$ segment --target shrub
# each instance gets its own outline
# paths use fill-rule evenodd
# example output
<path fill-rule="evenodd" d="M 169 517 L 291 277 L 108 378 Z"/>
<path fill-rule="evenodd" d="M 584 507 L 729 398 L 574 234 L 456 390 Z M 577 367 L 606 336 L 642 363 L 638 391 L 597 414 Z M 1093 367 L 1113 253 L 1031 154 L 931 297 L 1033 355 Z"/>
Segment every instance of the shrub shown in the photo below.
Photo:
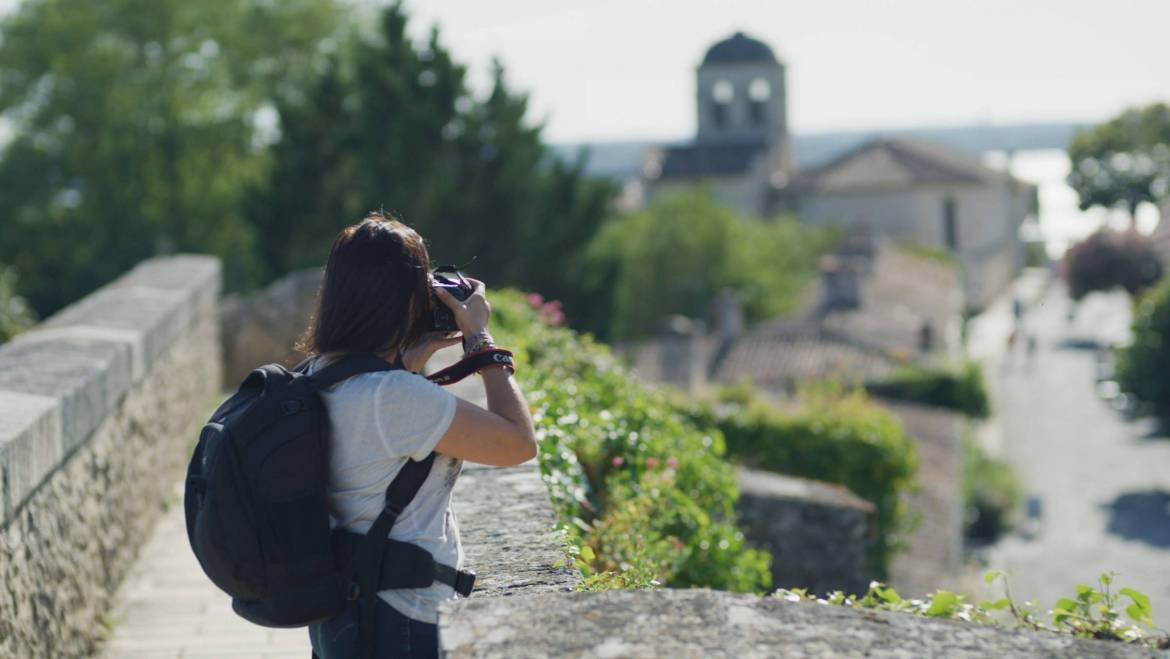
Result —
<path fill-rule="evenodd" d="M 799 406 L 781 411 L 741 386 L 722 396 L 717 406 L 707 405 L 690 409 L 697 421 L 714 423 L 723 433 L 730 457 L 749 466 L 840 484 L 875 505 L 878 537 L 870 552 L 871 568 L 878 574 L 884 574 L 893 555 L 902 545 L 900 537 L 912 526 L 904 498 L 914 487 L 917 459 L 913 442 L 905 433 L 896 417 L 868 401 L 863 392 L 845 392 L 832 386 L 803 392 Z"/>
<path fill-rule="evenodd" d="M 866 389 L 872 395 L 951 409 L 973 418 L 984 419 L 990 415 L 990 405 L 981 370 L 977 363 L 968 362 L 958 368 L 943 368 L 919 366 L 905 366 L 887 380 L 867 384 Z"/>
<path fill-rule="evenodd" d="M 748 548 L 734 521 L 734 505 L 738 492 L 732 467 L 723 459 L 724 441 L 718 430 L 698 425 L 678 412 L 663 395 L 634 381 L 605 348 L 568 330 L 552 326 L 543 307 L 539 314 L 516 293 L 493 294 L 494 330 L 501 344 L 514 351 L 519 365 L 517 377 L 526 391 L 541 444 L 540 465 L 552 500 L 591 586 L 647 585 L 656 582 L 672 586 L 702 586 L 735 591 L 766 591 L 770 581 L 768 554 Z"/>
<path fill-rule="evenodd" d="M 1170 426 L 1170 279 L 1167 279 L 1138 302 L 1132 328 L 1133 340 L 1131 345 L 1119 351 L 1118 360 L 1118 376 L 1119 384 L 1149 406 L 1166 426 Z"/>
<path fill-rule="evenodd" d="M 1101 229 L 1084 240 L 1072 246 L 1065 255 L 1069 292 L 1074 300 L 1079 300 L 1091 291 L 1105 291 L 1117 287 L 1123 288 L 1132 295 L 1136 295 L 1160 279 L 1163 273 L 1163 267 L 1150 239 L 1134 231 L 1121 232 Z"/>
<path fill-rule="evenodd" d="M 966 515 L 964 534 L 968 538 L 985 542 L 995 541 L 1014 524 L 1014 515 L 1023 499 L 1023 491 L 1015 472 L 1008 463 L 988 456 L 971 437 L 965 437 L 963 444 L 964 455 L 963 498 Z"/>
<path fill-rule="evenodd" d="M 586 249 L 585 286 L 607 304 L 597 303 L 590 319 L 573 313 L 573 325 L 596 331 L 603 337 L 626 338 L 649 333 L 663 317 L 674 314 L 705 318 L 710 301 L 725 287 L 734 290 L 743 304 L 748 320 L 774 316 L 791 309 L 815 270 L 816 260 L 835 240 L 835 234 L 825 229 L 808 228 L 790 220 L 763 221 L 739 215 L 716 202 L 706 190 L 690 189 L 657 198 L 646 209 L 615 218 L 605 224 Z"/>
<path fill-rule="evenodd" d="M 16 275 L 15 270 L 0 265 L 0 344 L 6 341 L 35 324 L 35 315 L 25 299 L 17 294 Z"/>

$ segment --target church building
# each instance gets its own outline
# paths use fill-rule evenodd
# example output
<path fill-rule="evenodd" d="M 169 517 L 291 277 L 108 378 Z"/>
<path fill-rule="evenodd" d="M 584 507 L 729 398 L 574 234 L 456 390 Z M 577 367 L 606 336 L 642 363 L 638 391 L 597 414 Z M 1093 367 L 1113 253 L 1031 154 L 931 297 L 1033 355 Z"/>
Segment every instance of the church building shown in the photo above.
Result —
<path fill-rule="evenodd" d="M 765 217 L 792 211 L 802 223 L 847 227 L 863 225 L 877 237 L 950 251 L 963 268 L 965 307 L 981 309 L 1009 284 L 1024 262 L 1019 230 L 1026 217 L 1036 211 L 1036 188 L 964 154 L 933 143 L 901 139 L 875 139 L 862 144 L 813 170 L 797 171 L 787 122 L 785 68 L 768 45 L 739 32 L 709 48 L 696 73 L 697 135 L 691 144 L 650 150 L 643 163 L 643 185 L 648 198 L 697 183 L 708 187 L 717 200 L 747 215 Z"/>

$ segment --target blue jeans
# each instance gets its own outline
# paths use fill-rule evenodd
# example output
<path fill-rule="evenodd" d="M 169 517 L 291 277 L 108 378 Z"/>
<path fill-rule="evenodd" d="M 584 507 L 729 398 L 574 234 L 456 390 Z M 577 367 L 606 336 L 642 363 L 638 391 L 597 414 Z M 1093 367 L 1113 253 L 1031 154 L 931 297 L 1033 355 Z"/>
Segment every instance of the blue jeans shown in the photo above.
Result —
<path fill-rule="evenodd" d="M 380 659 L 432 659 L 438 656 L 437 625 L 418 621 L 401 614 L 378 597 L 374 643 L 374 656 Z M 313 652 L 321 659 L 351 659 L 356 656 L 357 627 L 356 618 L 356 607 L 350 606 L 347 610 L 323 622 L 309 626 L 309 634 Z"/>

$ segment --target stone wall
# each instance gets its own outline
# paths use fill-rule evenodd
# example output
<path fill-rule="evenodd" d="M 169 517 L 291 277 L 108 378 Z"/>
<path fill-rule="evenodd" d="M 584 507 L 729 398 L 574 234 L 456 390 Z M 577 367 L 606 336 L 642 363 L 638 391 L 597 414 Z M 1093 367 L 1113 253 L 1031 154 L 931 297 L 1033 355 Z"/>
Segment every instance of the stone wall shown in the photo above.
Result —
<path fill-rule="evenodd" d="M 203 416 L 208 413 L 221 378 L 217 306 L 221 270 L 217 259 L 199 256 L 175 256 L 150 260 L 0 348 L 0 657 L 71 657 L 88 655 L 101 633 L 112 596 L 183 470 Z"/>
<path fill-rule="evenodd" d="M 223 341 L 223 375 L 225 388 L 234 389 L 253 368 L 266 363 L 280 363 L 290 367 L 302 359 L 303 355 L 295 351 L 294 346 L 304 333 L 314 309 L 322 273 L 319 268 L 290 273 L 263 289 L 244 295 L 226 295 L 219 306 Z"/>
<path fill-rule="evenodd" d="M 451 659 L 484 658 L 561 657 L 611 658 L 616 657 L 729 658 L 742 659 L 782 657 L 853 657 L 979 659 L 990 657 L 1155 657 L 1163 654 L 1116 642 L 1078 640 L 1070 636 L 919 617 L 908 614 L 857 610 L 774 598 L 697 589 L 681 590 L 582 592 L 461 601 L 445 609 L 440 621 L 441 654 Z"/>
<path fill-rule="evenodd" d="M 740 496 L 736 504 L 740 525 L 750 543 L 772 554 L 772 581 L 774 587 L 801 587 L 819 595 L 841 589 L 848 593 L 865 592 L 872 576 L 866 569 L 866 548 L 874 539 L 874 506 L 841 486 L 741 467 L 736 470 Z"/>

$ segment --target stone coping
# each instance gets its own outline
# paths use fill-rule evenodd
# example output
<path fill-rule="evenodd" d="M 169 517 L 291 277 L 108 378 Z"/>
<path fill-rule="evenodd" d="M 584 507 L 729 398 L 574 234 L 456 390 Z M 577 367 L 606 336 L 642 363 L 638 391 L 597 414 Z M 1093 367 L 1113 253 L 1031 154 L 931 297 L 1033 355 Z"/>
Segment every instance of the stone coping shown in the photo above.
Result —
<path fill-rule="evenodd" d="M 4 527 L 27 498 L 60 463 L 87 440 L 104 418 L 109 415 L 132 385 L 143 378 L 169 346 L 186 333 L 203 313 L 213 313 L 221 284 L 221 269 L 217 258 L 200 255 L 173 255 L 146 260 L 130 271 L 0 347 L 0 528 Z"/>
<path fill-rule="evenodd" d="M 578 592 L 502 598 L 470 599 L 447 608 L 440 622 L 441 655 L 453 659 L 476 657 L 630 657 L 759 658 L 784 657 L 885 657 L 890 658 L 945 657 L 952 659 L 999 657 L 1159 657 L 1167 654 L 1117 642 L 1078 640 L 1071 636 L 920 617 L 908 614 L 851 609 L 808 602 L 790 602 L 777 598 L 704 590 Z"/>
<path fill-rule="evenodd" d="M 826 505 L 843 508 L 854 508 L 870 515 L 876 510 L 872 503 L 859 497 L 843 486 L 805 478 L 743 467 L 736 467 L 736 477 L 741 491 L 777 499 L 788 499 L 817 502 Z"/>

